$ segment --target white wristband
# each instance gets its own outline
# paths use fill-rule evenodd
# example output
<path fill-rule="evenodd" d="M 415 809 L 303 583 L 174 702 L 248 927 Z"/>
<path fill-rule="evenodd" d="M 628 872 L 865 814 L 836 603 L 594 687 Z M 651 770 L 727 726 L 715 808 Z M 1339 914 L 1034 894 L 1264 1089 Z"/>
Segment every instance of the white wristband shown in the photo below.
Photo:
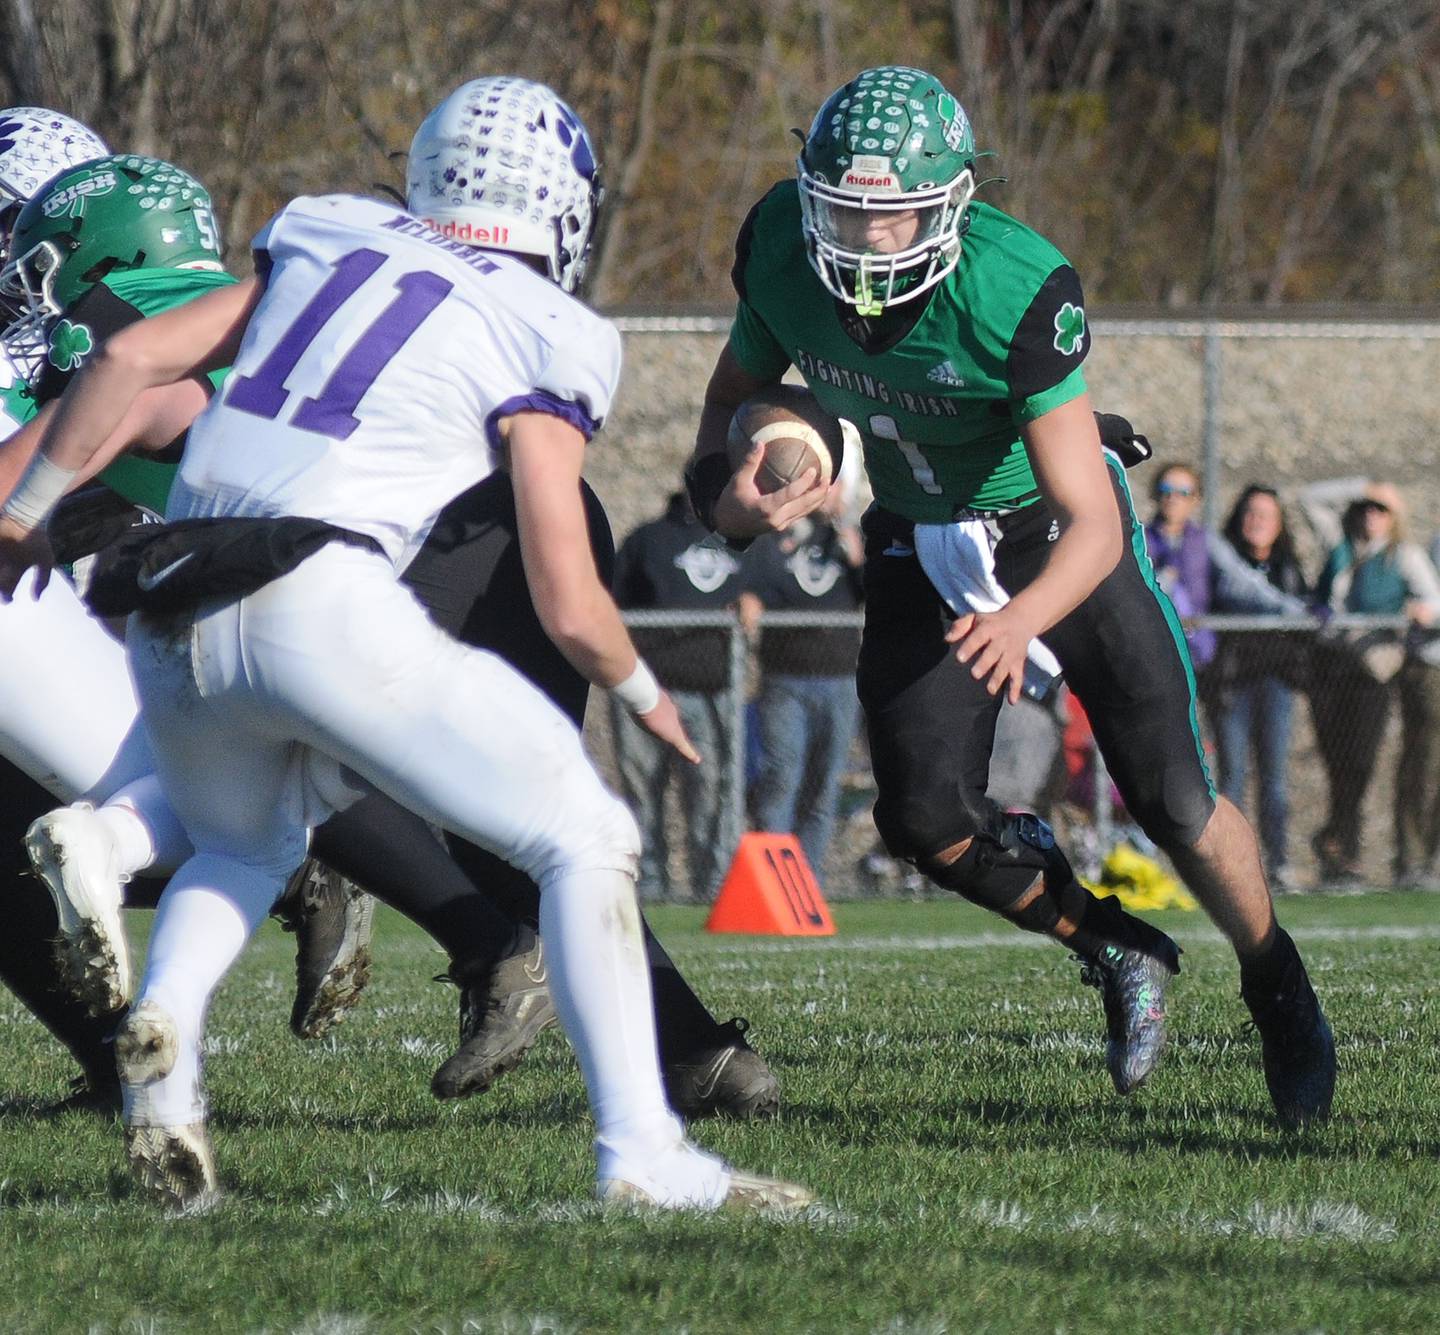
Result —
<path fill-rule="evenodd" d="M 636 667 L 626 679 L 610 688 L 610 693 L 633 714 L 640 715 L 646 714 L 657 707 L 661 699 L 660 687 L 653 673 L 642 658 L 637 658 Z"/>
<path fill-rule="evenodd" d="M 65 494 L 75 475 L 74 471 L 57 467 L 42 453 L 35 456 L 3 508 L 3 514 L 29 531 L 40 526 Z"/>

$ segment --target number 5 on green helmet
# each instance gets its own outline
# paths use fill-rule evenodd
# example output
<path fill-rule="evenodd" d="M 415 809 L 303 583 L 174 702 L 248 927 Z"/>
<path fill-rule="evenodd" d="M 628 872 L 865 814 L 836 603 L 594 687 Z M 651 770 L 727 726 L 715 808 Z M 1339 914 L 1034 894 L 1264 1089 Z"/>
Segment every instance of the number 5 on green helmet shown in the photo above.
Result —
<path fill-rule="evenodd" d="M 14 226 L 9 262 L 0 273 L 0 301 L 13 319 L 4 335 L 9 342 L 33 335 L 110 273 L 141 268 L 222 269 L 220 238 L 209 193 L 192 175 L 164 160 L 132 155 L 97 158 L 54 175 L 21 210 Z"/>

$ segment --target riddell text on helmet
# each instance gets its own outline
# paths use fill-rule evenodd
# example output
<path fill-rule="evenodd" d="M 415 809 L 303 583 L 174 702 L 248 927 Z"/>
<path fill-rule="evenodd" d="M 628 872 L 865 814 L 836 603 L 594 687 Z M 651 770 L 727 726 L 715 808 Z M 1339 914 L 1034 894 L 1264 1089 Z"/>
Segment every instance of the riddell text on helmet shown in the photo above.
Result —
<path fill-rule="evenodd" d="M 425 220 L 445 237 L 472 244 L 487 244 L 503 246 L 510 242 L 510 231 L 508 226 L 502 225 L 491 227 L 477 226 L 468 222 L 456 222 L 452 220 Z"/>

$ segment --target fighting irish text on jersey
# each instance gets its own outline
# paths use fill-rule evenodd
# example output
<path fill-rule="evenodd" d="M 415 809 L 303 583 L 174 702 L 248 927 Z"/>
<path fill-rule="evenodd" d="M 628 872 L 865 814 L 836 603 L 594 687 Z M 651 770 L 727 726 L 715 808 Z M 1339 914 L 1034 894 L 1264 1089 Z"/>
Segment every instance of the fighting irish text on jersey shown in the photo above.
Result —
<path fill-rule="evenodd" d="M 616 329 L 515 258 L 455 243 L 391 205 L 348 196 L 298 198 L 275 216 L 254 240 L 258 269 L 266 278 L 265 297 L 250 321 L 230 379 L 192 429 L 168 515 L 297 515 L 320 519 L 372 536 L 398 564 L 409 558 L 443 505 L 492 471 L 500 449 L 497 422 L 522 410 L 549 413 L 571 423 L 588 439 L 607 413 L 619 374 L 620 344 Z"/>
<path fill-rule="evenodd" d="M 1020 426 L 1079 396 L 1086 389 L 1081 366 L 1091 344 L 1080 284 L 1064 257 L 1039 235 L 990 206 L 972 204 L 960 264 L 931 294 L 921 315 L 891 346 L 867 353 L 846 332 L 839 307 L 806 261 L 796 184 L 788 181 L 775 187 L 753 210 L 739 238 L 734 279 L 740 297 L 729 343 L 743 369 L 761 378 L 777 378 L 793 363 L 825 409 L 854 423 L 863 437 L 867 470 L 877 499 L 886 508 L 920 522 L 946 522 L 963 508 L 1002 509 L 1027 504 L 1039 494 L 1020 435 Z"/>

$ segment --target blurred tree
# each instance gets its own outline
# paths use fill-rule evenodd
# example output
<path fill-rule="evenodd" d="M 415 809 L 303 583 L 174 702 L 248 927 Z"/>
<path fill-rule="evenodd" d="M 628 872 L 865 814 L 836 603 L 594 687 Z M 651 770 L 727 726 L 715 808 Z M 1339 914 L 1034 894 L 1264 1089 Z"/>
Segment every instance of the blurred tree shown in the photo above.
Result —
<path fill-rule="evenodd" d="M 479 74 L 515 71 L 551 83 L 577 106 L 600 145 L 611 200 L 593 264 L 594 293 L 605 304 L 726 303 L 732 237 L 749 206 L 771 183 L 793 173 L 796 139 L 830 89 L 865 65 L 899 60 L 932 69 L 959 94 L 986 149 L 982 195 L 1047 233 L 1078 263 L 1093 299 L 1111 302 L 1429 301 L 1440 287 L 1440 12 L 1430 0 L 1295 0 L 1284 6 L 1246 0 L 895 0 L 883 7 L 850 0 L 533 0 L 522 8 L 488 0 L 17 0 L 0 0 L 0 100 L 56 106 L 93 125 L 117 147 L 170 155 L 204 178 L 220 200 L 235 263 L 266 214 L 296 192 L 403 187 L 403 156 L 419 117 L 455 85 Z"/>

